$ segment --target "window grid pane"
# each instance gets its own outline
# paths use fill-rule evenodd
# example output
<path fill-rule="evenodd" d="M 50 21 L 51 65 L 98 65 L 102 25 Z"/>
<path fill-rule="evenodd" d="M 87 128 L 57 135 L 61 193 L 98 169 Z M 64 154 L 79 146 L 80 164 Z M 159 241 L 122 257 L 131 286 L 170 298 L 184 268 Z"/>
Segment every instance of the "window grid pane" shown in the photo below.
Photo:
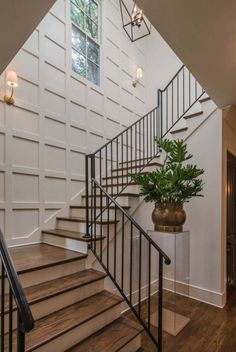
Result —
<path fill-rule="evenodd" d="M 71 18 L 75 25 L 72 24 L 72 70 L 97 85 L 101 84 L 100 83 L 100 47 L 97 43 L 98 39 L 98 4 L 93 0 L 71 0 Z M 82 7 L 83 11 L 80 11 Z"/>

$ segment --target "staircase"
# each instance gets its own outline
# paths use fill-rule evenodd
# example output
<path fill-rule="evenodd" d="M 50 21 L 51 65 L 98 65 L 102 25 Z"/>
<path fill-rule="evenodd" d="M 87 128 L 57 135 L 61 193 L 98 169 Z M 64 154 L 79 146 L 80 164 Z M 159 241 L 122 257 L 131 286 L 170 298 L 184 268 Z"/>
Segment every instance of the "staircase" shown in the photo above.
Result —
<path fill-rule="evenodd" d="M 141 332 L 146 331 L 155 345 L 158 352 L 162 352 L 162 311 L 163 289 L 163 265 L 170 264 L 170 259 L 152 240 L 133 218 L 132 214 L 140 203 L 139 188 L 131 179 L 130 173 L 145 173 L 162 166 L 162 156 L 153 140 L 157 137 L 179 138 L 187 140 L 188 136 L 196 130 L 214 110 L 215 106 L 186 68 L 182 67 L 164 90 L 158 92 L 159 106 L 146 115 L 94 153 L 86 156 L 86 193 L 82 196 L 80 205 L 71 206 L 69 217 L 57 217 L 56 228 L 42 231 L 42 244 L 11 248 L 10 253 L 25 291 L 25 295 L 35 321 L 35 326 L 26 336 L 26 345 L 21 351 L 73 351 L 114 352 L 119 351 L 128 352 L 141 351 Z M 8 292 L 2 289 L 2 297 L 7 297 L 2 302 L 2 314 L 7 322 L 1 332 L 5 337 L 3 351 L 15 351 L 17 343 L 17 321 L 16 314 L 17 304 L 9 308 Z M 122 312 L 128 309 L 134 313 L 134 320 L 130 320 Z M 157 327 L 152 324 L 153 314 L 158 321 Z M 9 344 L 12 340 L 12 350 Z"/>

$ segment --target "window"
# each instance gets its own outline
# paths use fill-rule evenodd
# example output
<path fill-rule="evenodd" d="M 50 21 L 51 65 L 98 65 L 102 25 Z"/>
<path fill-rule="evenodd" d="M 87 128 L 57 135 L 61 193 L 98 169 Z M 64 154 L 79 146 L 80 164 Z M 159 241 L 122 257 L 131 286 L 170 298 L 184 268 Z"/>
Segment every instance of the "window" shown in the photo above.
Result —
<path fill-rule="evenodd" d="M 71 9 L 72 31 L 72 70 L 93 83 L 99 86 L 100 82 L 100 27 L 99 4 L 96 0 L 71 0 Z"/>

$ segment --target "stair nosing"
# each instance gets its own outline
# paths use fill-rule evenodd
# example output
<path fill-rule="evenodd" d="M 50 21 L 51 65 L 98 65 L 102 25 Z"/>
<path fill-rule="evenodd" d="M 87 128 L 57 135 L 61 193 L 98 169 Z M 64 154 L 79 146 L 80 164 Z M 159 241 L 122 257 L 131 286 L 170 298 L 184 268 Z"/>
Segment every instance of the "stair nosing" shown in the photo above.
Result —
<path fill-rule="evenodd" d="M 55 266 L 59 265 L 64 264 L 70 263 L 75 261 L 84 260 L 88 255 L 84 253 L 78 252 L 69 249 L 65 249 L 72 252 L 77 253 L 77 255 L 81 255 L 79 257 L 75 257 L 71 258 L 63 259 L 50 263 L 45 264 L 41 264 L 37 266 L 29 268 L 17 270 L 17 274 L 19 275 L 45 269 Z M 56 247 L 50 244 L 45 244 L 48 246 L 54 247 Z"/>
<path fill-rule="evenodd" d="M 163 165 L 160 163 L 154 162 L 153 164 L 152 162 L 148 164 L 143 164 L 137 165 L 127 166 L 123 168 L 113 169 L 110 171 L 115 172 L 125 170 L 134 169 L 138 167 L 141 168 L 145 168 L 151 166 L 157 166 L 161 167 Z"/>
<path fill-rule="evenodd" d="M 140 194 L 134 193 L 122 193 L 120 194 L 119 194 L 117 198 L 120 197 L 140 197 Z M 111 197 L 117 196 L 117 194 L 110 194 Z M 99 193 L 98 195 L 97 193 L 96 197 L 100 197 Z M 85 198 L 86 196 L 87 195 L 83 195 L 82 198 Z M 106 197 L 105 193 L 103 196 L 102 194 L 102 197 Z M 94 196 L 93 195 L 89 195 L 90 198 Z"/>
<path fill-rule="evenodd" d="M 82 219 L 78 217 L 79 218 L 75 217 L 57 217 L 57 220 L 62 221 L 77 222 L 82 223 L 86 223 L 86 219 Z M 101 221 L 96 221 L 97 224 L 103 224 L 105 225 L 109 223 L 112 224 L 118 223 L 120 221 L 116 220 L 117 221 L 113 220 L 109 220 L 105 219 Z"/>
<path fill-rule="evenodd" d="M 53 235 L 58 237 L 67 238 L 77 241 L 86 242 L 91 242 L 91 238 L 88 239 L 83 237 L 79 238 L 73 237 L 68 234 L 63 235 L 63 234 L 56 233 L 55 231 L 59 230 L 61 231 L 65 231 L 77 234 L 78 233 L 81 235 L 85 235 L 85 233 L 78 232 L 59 229 L 51 229 L 47 230 L 43 230 L 42 233 L 44 234 Z M 103 234 L 102 239 L 104 239 L 107 237 L 104 235 Z M 100 240 L 100 238 L 96 240 Z"/>
<path fill-rule="evenodd" d="M 199 116 L 203 114 L 203 111 L 198 112 L 194 113 L 184 116 L 184 119 L 187 119 L 185 120 L 189 119 Z"/>
<path fill-rule="evenodd" d="M 169 132 L 172 134 L 175 134 L 186 131 L 187 129 L 188 131 L 188 127 L 185 127 L 177 129 Z"/>
<path fill-rule="evenodd" d="M 124 179 L 128 177 L 126 176 L 130 176 L 126 174 L 122 175 L 124 176 L 120 175 L 114 176 L 102 177 L 103 180 L 107 180 L 116 179 L 120 177 L 121 178 L 123 177 Z M 147 174 L 150 172 L 148 171 L 142 171 L 137 174 L 141 175 Z"/>
<path fill-rule="evenodd" d="M 86 206 L 81 205 L 79 206 L 70 206 L 71 209 L 86 209 Z M 125 205 L 121 207 L 125 209 L 130 209 L 131 207 L 132 206 L 128 206 Z M 115 206 L 109 206 L 110 209 L 115 209 Z M 107 207 L 103 206 L 102 209 L 104 209 Z M 95 207 L 100 209 L 100 206 Z M 90 206 L 89 209 L 94 208 Z"/>
<path fill-rule="evenodd" d="M 82 325 L 95 318 L 109 310 L 122 303 L 123 301 L 124 300 L 119 297 L 114 295 L 115 294 L 110 294 L 112 295 L 116 298 L 116 302 L 114 302 L 108 307 L 98 312 L 92 316 L 85 319 L 79 323 L 74 323 L 74 325 L 58 333 L 35 345 L 28 348 L 26 348 L 26 352 L 32 352 L 41 347 L 65 334 L 74 329 L 77 328 Z M 72 306 L 90 299 L 92 297 L 96 295 L 92 296 L 84 299 L 76 303 L 74 303 L 67 307 L 66 308 L 68 308 Z M 105 291 L 104 289 L 101 293 L 95 294 L 97 295 L 101 294 Z M 65 308 L 63 308 L 58 311 L 64 310 Z M 42 318 L 38 320 L 45 319 L 43 318 Z M 50 314 L 49 315 L 49 316 L 53 314 L 54 313 Z"/>
<path fill-rule="evenodd" d="M 69 292 L 78 288 L 83 287 L 95 282 L 105 279 L 108 275 L 102 272 L 98 272 L 102 275 L 99 277 L 94 278 L 86 282 L 74 285 L 57 291 L 32 300 L 28 299 L 27 300 L 30 306 L 44 301 L 51 298 L 56 297 L 62 294 Z M 56 279 L 50 280 L 45 282 L 51 283 L 52 282 L 63 278 L 72 276 L 74 274 L 70 274 Z M 96 272 L 96 270 L 95 270 L 91 268 L 80 271 L 80 273 L 87 271 L 91 271 Z M 36 284 L 28 287 L 26 288 L 35 287 L 40 286 L 40 284 Z M 17 306 L 13 306 L 13 311 L 17 310 Z M 5 312 L 6 313 L 10 312 L 8 308 Z M 27 295 L 26 293 L 26 297 L 27 299 Z"/>
<path fill-rule="evenodd" d="M 200 104 L 201 103 L 211 100 L 211 98 L 210 97 L 207 97 L 199 99 Z"/>
<path fill-rule="evenodd" d="M 121 315 L 120 317 L 116 319 L 112 322 L 100 329 L 96 332 L 86 338 L 75 345 L 69 348 L 67 351 L 68 352 L 77 347 L 78 347 L 91 337 L 95 335 L 105 329 L 108 328 L 113 324 L 120 320 L 121 320 L 121 322 L 125 320 L 129 320 L 129 321 L 133 322 L 132 320 L 126 317 Z M 114 352 L 118 352 L 123 348 L 129 343 L 133 340 L 144 331 L 144 328 L 142 327 L 140 327 L 140 331 L 138 331 L 131 337 L 128 340 L 123 342 L 122 345 L 118 347 L 119 348 L 113 351 Z"/>

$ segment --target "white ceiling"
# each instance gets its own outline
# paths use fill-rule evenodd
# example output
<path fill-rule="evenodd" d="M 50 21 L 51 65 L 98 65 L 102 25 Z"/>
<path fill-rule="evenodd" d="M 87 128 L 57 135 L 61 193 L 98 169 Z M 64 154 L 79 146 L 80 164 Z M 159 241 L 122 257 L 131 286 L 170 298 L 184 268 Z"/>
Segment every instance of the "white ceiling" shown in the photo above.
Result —
<path fill-rule="evenodd" d="M 199 0 L 195 1 L 189 0 L 136 0 L 137 4 L 143 8 L 145 14 L 165 40 L 195 76 L 219 107 L 223 107 L 232 104 L 236 105 L 236 0 Z"/>
<path fill-rule="evenodd" d="M 16 54 L 27 39 L 43 18 L 49 10 L 53 4 L 54 4 L 55 0 L 0 0 L 0 75 L 6 67 Z"/>

